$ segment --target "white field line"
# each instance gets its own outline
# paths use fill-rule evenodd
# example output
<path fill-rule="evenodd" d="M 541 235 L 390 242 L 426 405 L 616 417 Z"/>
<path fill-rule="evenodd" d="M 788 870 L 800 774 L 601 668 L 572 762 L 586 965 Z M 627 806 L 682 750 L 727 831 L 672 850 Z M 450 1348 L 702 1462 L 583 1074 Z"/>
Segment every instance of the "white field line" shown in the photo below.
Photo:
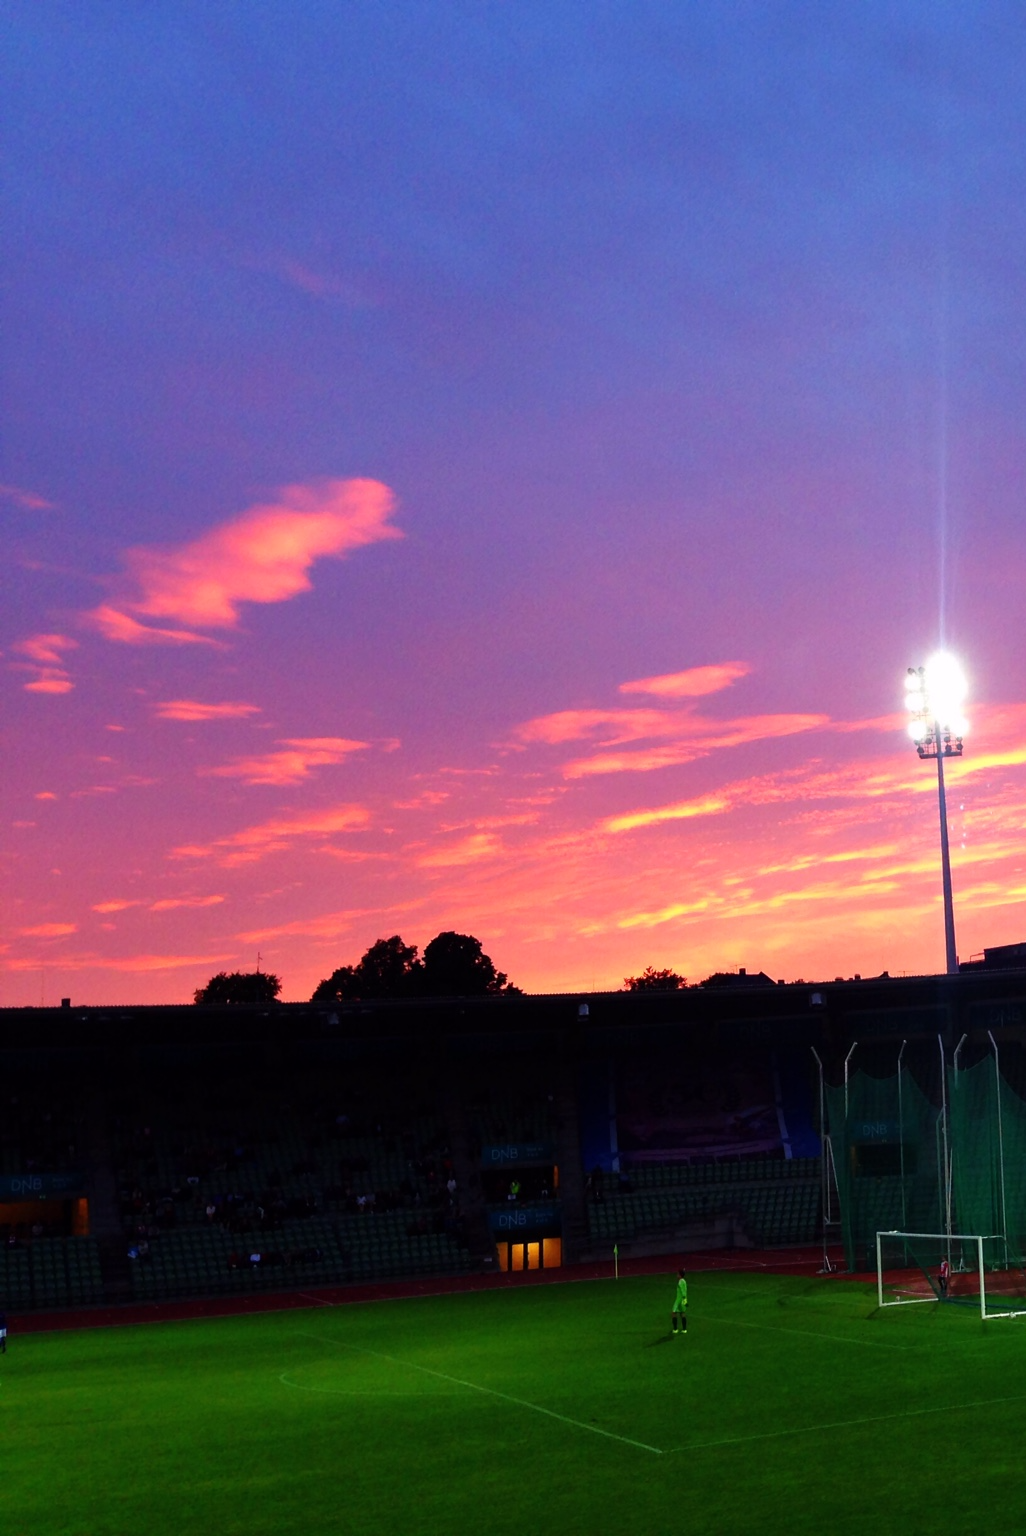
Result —
<path fill-rule="evenodd" d="M 924 1346 L 908 1346 L 866 1339 L 832 1335 L 811 1330 L 797 1329 L 782 1325 L 763 1324 L 730 1318 L 712 1316 L 702 1318 L 702 1324 L 707 1322 L 724 1326 L 746 1328 L 775 1333 L 790 1334 L 818 1340 L 828 1343 L 837 1343 L 902 1351 L 914 1351 Z"/>
<path fill-rule="evenodd" d="M 666 1453 L 661 1449 L 572 1418 L 534 1403 L 488 1387 L 370 1349 L 310 1333 L 302 1333 L 303 1336 L 334 1347 L 358 1352 L 403 1368 L 417 1371 L 448 1383 L 472 1390 L 530 1410 L 576 1428 L 661 1456 Z"/>
<path fill-rule="evenodd" d="M 961 1412 L 986 1407 L 1026 1401 L 1026 1393 L 985 1400 L 909 1410 L 892 1413 L 747 1435 L 695 1442 L 666 1451 L 667 1455 L 802 1435 L 818 1433 L 922 1416 Z"/>

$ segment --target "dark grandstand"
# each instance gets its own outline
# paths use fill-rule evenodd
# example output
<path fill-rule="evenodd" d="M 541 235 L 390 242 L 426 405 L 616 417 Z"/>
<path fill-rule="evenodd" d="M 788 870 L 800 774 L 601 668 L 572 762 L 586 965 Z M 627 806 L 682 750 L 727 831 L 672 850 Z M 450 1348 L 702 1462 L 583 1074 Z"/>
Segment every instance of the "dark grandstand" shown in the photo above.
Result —
<path fill-rule="evenodd" d="M 861 1071 L 885 1078 L 904 1049 L 925 1094 L 939 1092 L 935 1060 L 1001 1045 L 1004 1072 L 1017 1085 L 1026 1065 L 1026 967 L 1004 952 L 955 976 L 855 979 L 785 985 L 745 973 L 686 990 L 312 1005 L 21 1008 L 0 1010 L 0 1236 L 0 1303 L 12 1311 L 97 1306 L 571 1265 L 604 1258 L 742 1247 L 837 1246 L 842 1236 L 835 1182 L 823 1153 L 821 1106 L 853 1060 Z M 864 1152 L 859 1165 L 881 1201 L 890 1170 L 885 1146 Z"/>

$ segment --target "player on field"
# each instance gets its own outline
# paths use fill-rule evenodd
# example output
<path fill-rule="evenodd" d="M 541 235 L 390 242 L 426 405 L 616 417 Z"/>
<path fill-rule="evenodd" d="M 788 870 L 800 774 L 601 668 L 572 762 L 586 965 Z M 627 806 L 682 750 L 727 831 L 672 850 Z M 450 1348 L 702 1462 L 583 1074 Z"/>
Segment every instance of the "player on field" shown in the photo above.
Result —
<path fill-rule="evenodd" d="M 671 1315 L 671 1331 L 673 1336 L 677 1336 L 679 1320 L 679 1330 L 682 1335 L 687 1332 L 687 1311 L 688 1289 L 684 1268 L 679 1268 L 678 1277 Z"/>
<path fill-rule="evenodd" d="M 947 1257 L 944 1256 L 939 1267 L 938 1278 L 938 1288 L 942 1299 L 947 1297 L 950 1275 L 950 1265 Z"/>

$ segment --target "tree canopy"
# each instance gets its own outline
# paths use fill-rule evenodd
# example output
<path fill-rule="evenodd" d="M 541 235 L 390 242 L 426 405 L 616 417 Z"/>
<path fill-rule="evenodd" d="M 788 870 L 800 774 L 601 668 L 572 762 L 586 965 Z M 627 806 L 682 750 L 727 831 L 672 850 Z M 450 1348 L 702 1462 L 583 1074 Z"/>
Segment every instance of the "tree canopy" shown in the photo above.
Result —
<path fill-rule="evenodd" d="M 472 936 L 446 931 L 436 936 L 425 948 L 422 965 L 421 990 L 425 996 L 476 996 L 519 990 L 509 987 L 506 974 L 498 971 L 489 956 L 484 954 L 481 941 Z"/>
<path fill-rule="evenodd" d="M 278 976 L 264 972 L 243 973 L 239 972 L 227 973 L 223 971 L 212 976 L 204 986 L 194 992 L 194 1001 L 198 1004 L 235 1005 L 240 1004 L 256 1004 L 274 1002 L 281 990 L 281 981 Z"/>
<path fill-rule="evenodd" d="M 419 959 L 417 946 L 405 944 L 399 935 L 376 941 L 356 964 L 344 965 L 320 982 L 311 1001 L 339 1003 L 348 1000 L 378 998 L 461 996 L 477 996 L 518 991 L 484 952 L 481 940 L 447 930 L 431 940 Z"/>
<path fill-rule="evenodd" d="M 650 965 L 639 975 L 624 978 L 624 990 L 632 992 L 649 991 L 677 991 L 687 986 L 686 978 L 671 969 L 656 969 Z"/>
<path fill-rule="evenodd" d="M 417 946 L 405 944 L 399 934 L 373 943 L 357 964 L 342 966 L 319 983 L 311 999 L 315 1002 L 341 1002 L 348 999 L 410 996 L 415 991 L 420 969 Z"/>

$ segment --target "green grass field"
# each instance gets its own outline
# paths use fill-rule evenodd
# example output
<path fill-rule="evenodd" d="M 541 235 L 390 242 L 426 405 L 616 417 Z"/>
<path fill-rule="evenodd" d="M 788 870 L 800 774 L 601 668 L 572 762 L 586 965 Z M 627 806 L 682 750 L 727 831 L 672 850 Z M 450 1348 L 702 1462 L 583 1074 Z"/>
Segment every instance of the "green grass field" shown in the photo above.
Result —
<path fill-rule="evenodd" d="M 669 1277 L 552 1285 L 208 1321 L 16 1336 L 0 1366 L 3 1536 L 124 1536 L 128 1533 L 401 1533 L 405 1536 L 545 1530 L 597 1533 L 861 1533 L 1025 1530 L 1026 1319 L 984 1323 L 969 1308 L 922 1306 L 875 1312 L 875 1292 L 862 1284 L 734 1274 L 694 1274 L 688 1338 L 668 1338 Z"/>

